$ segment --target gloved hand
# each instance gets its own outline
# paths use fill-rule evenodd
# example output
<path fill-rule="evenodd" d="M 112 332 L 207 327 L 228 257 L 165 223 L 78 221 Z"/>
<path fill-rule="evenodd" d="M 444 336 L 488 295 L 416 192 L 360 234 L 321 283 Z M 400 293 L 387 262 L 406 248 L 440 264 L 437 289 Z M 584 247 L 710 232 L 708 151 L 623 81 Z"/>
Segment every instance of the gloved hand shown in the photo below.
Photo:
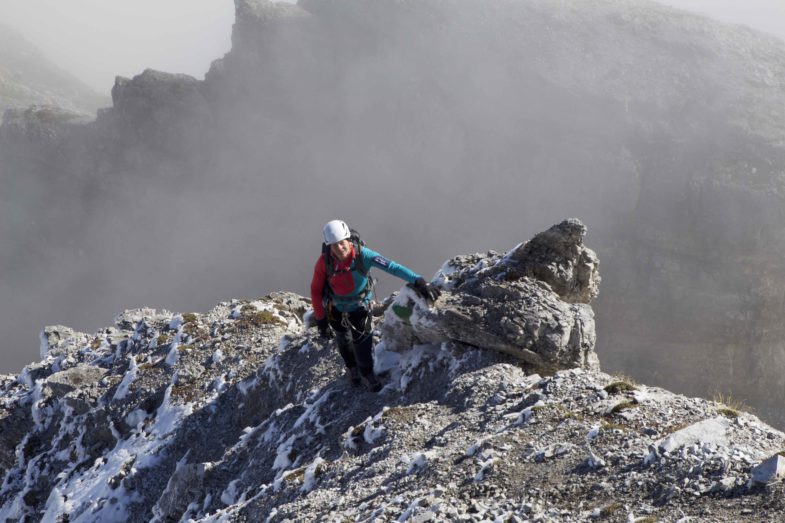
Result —
<path fill-rule="evenodd" d="M 432 302 L 436 301 L 439 297 L 441 293 L 439 289 L 435 286 L 426 282 L 424 278 L 420 277 L 413 283 L 413 287 L 415 291 L 420 296 L 424 299 L 428 301 Z"/>
<path fill-rule="evenodd" d="M 321 338 L 328 340 L 333 337 L 333 333 L 331 327 L 330 329 L 329 323 L 326 317 L 316 320 L 317 327 Z"/>

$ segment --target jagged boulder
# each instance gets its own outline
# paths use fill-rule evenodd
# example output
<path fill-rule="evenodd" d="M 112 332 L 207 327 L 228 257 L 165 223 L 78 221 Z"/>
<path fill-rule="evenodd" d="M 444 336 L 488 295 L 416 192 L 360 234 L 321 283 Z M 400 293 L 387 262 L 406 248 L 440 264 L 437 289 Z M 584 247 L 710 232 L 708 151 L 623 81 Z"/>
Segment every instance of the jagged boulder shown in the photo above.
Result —
<path fill-rule="evenodd" d="M 69 369 L 55 373 L 48 377 L 46 381 L 47 385 L 51 388 L 53 393 L 58 396 L 64 396 L 69 393 L 84 387 L 84 389 L 100 381 L 107 373 L 106 369 L 94 366 L 81 364 Z"/>
<path fill-rule="evenodd" d="M 599 261 L 595 253 L 582 244 L 588 228 L 578 219 L 568 219 L 537 235 L 531 240 L 515 248 L 493 267 L 490 274 L 493 278 L 509 281 L 519 280 L 526 277 L 535 279 L 548 284 L 560 299 L 568 303 L 590 303 L 599 293 L 599 286 L 601 279 L 599 273 Z"/>
<path fill-rule="evenodd" d="M 504 352 L 547 372 L 574 367 L 599 369 L 599 362 L 594 349 L 596 338 L 593 312 L 588 302 L 597 295 L 600 278 L 598 270 L 599 262 L 595 253 L 582 244 L 587 229 L 577 218 L 561 222 L 504 255 L 493 253 L 455 258 L 446 264 L 436 281 L 444 288 L 442 296 L 431 308 L 409 290 L 401 293 L 386 315 L 384 330 L 386 344 L 391 347 L 404 347 L 416 340 L 432 343 L 453 342 Z"/>
<path fill-rule="evenodd" d="M 211 467 L 211 463 L 178 463 L 177 467 L 170 478 L 164 491 L 153 509 L 153 515 L 163 521 L 176 520 L 187 508 L 190 502 L 201 494 L 203 487 L 205 474 Z"/>

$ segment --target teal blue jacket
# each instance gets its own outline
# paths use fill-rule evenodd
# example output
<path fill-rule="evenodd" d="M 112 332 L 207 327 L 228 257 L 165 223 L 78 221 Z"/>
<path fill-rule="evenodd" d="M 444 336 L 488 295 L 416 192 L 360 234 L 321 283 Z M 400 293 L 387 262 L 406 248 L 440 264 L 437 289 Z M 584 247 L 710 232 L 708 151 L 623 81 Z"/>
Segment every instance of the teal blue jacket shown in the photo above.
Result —
<path fill-rule="evenodd" d="M 343 263 L 334 263 L 334 270 L 329 282 L 327 278 L 326 257 L 323 253 L 316 263 L 311 284 L 311 292 L 312 304 L 316 318 L 321 320 L 325 315 L 322 299 L 325 284 L 329 285 L 332 306 L 342 312 L 350 312 L 367 305 L 373 298 L 373 292 L 366 292 L 366 288 L 370 285 L 370 274 L 366 274 L 359 270 L 355 251 L 349 260 Z M 360 251 L 364 266 L 369 273 L 372 267 L 376 267 L 405 281 L 411 283 L 421 277 L 406 267 L 392 260 L 387 259 L 372 249 L 361 246 Z"/>

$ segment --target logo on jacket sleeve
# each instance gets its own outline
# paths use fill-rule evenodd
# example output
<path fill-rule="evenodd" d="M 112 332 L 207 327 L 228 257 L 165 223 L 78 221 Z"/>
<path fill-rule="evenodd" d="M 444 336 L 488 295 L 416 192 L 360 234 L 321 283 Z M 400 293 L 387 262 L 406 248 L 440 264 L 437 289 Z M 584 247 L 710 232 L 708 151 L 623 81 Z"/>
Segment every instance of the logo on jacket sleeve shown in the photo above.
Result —
<path fill-rule="evenodd" d="M 373 260 L 374 262 L 383 267 L 389 267 L 390 261 L 387 259 L 381 256 L 376 256 Z"/>

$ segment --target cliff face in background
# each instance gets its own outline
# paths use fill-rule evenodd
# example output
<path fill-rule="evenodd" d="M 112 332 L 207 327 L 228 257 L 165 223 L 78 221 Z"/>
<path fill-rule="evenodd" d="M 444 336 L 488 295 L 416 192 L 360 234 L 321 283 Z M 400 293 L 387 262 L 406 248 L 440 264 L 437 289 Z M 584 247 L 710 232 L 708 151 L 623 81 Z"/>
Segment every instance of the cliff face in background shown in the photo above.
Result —
<path fill-rule="evenodd" d="M 442 264 L 437 281 L 442 297 L 428 305 L 407 286 L 385 301 L 386 309 L 377 323 L 376 368 L 385 386 L 378 395 L 350 385 L 336 349 L 309 329 L 309 301 L 295 294 L 278 292 L 256 300 L 225 301 L 204 314 L 135 309 L 120 314 L 112 326 L 87 335 L 62 326 L 47 327 L 41 337 L 41 360 L 0 381 L 0 467 L 4 473 L 0 497 L 0 516 L 5 521 L 160 522 L 411 521 L 674 521 L 689 518 L 728 521 L 780 521 L 784 510 L 780 469 L 785 434 L 732 407 L 621 380 L 599 371 L 594 346 L 593 298 L 600 282 L 596 255 L 582 243 L 586 230 L 579 221 L 568 219 L 508 252 L 456 256 Z"/>
<path fill-rule="evenodd" d="M 69 73 L 58 68 L 44 57 L 40 51 L 9 27 L 0 25 L 0 120 L 7 109 L 25 109 L 32 105 L 54 105 L 81 114 L 83 119 L 94 115 L 98 108 L 110 105 L 110 100 L 93 91 Z"/>
<path fill-rule="evenodd" d="M 779 399 L 785 393 L 783 332 L 785 255 L 785 93 L 784 42 L 644 2 L 431 1 L 419 2 L 304 1 L 298 6 L 238 0 L 232 51 L 214 64 L 204 81 L 152 71 L 118 81 L 112 93 L 114 105 L 88 126 L 51 122 L 34 114 L 14 113 L 0 129 L 3 180 L 15 184 L 24 200 L 2 192 L 2 234 L 19 247 L 0 256 L 28 292 L 29 308 L 47 302 L 49 316 L 66 307 L 87 315 L 133 303 L 164 303 L 172 297 L 207 308 L 208 297 L 248 294 L 248 288 L 306 288 L 319 224 L 333 216 L 338 202 L 349 202 L 345 218 L 413 267 L 432 266 L 449 253 L 496 245 L 567 215 L 580 215 L 592 226 L 598 251 L 605 262 L 605 284 L 597 301 L 598 353 L 606 368 L 690 394 L 732 393 L 779 426 L 785 425 Z M 36 330 L 44 321 L 31 321 L 17 302 L 10 320 Z M 20 219 L 30 204 L 41 210 L 34 222 Z M 6 279 L 3 289 L 17 289 Z"/>

